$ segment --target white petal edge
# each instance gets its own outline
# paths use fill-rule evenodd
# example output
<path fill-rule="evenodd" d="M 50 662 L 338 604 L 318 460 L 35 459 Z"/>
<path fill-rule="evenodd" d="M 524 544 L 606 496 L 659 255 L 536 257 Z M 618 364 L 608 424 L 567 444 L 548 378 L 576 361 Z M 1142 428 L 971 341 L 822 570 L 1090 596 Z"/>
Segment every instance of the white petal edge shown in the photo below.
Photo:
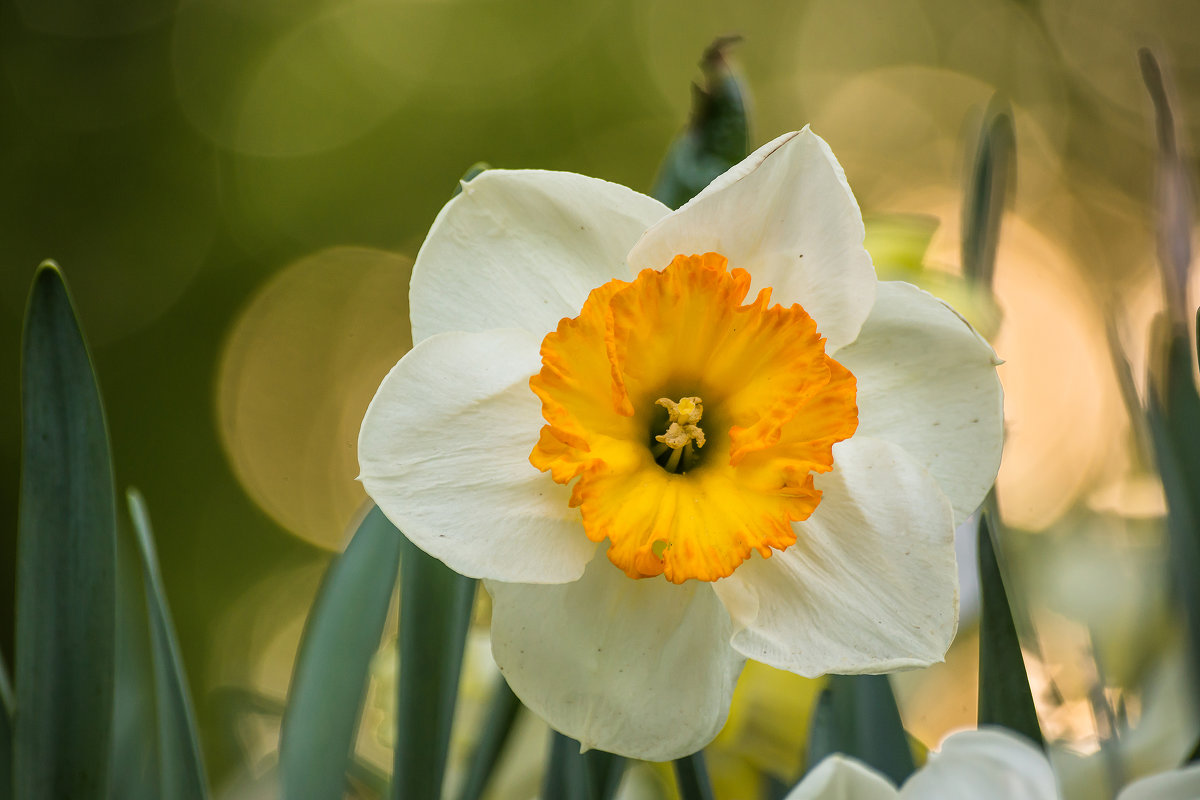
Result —
<path fill-rule="evenodd" d="M 884 776 L 860 761 L 838 754 L 834 754 L 823 759 L 783 800 L 895 800 L 900 796 L 895 786 Z"/>
<path fill-rule="evenodd" d="M 902 446 L 932 473 L 953 505 L 957 524 L 962 522 L 977 508 L 996 479 L 1003 442 L 1003 391 L 995 368 L 1000 362 L 990 345 L 953 309 L 927 292 L 904 282 L 879 282 L 875 304 L 856 341 L 839 351 L 836 358 L 858 378 L 859 435 L 882 439 Z"/>
<path fill-rule="evenodd" d="M 569 490 L 532 466 L 528 459 L 542 426 L 541 403 L 528 386 L 529 377 L 540 369 L 539 338 L 519 329 L 476 333 L 446 333 L 423 340 L 399 361 L 384 379 L 366 412 L 359 437 L 360 478 L 367 492 L 385 514 L 414 544 L 466 576 L 532 583 L 554 583 L 577 580 L 597 547 L 586 536 L 577 510 L 568 508 Z"/>
<path fill-rule="evenodd" d="M 746 269 L 752 277 L 751 296 L 764 287 L 773 287 L 772 301 L 786 306 L 799 302 L 817 323 L 819 332 L 827 338 L 827 352 L 833 353 L 855 339 L 873 304 L 876 278 L 871 259 L 863 245 L 865 231 L 861 213 L 841 167 L 826 142 L 807 128 L 775 139 L 726 172 L 687 203 L 652 226 L 628 255 L 632 268 L 664 268 L 676 254 L 720 253 L 728 258 L 730 267 Z"/>
<path fill-rule="evenodd" d="M 554 329 L 561 318 L 576 316 L 591 290 L 613 278 L 631 279 L 632 275 L 624 256 L 648 226 L 670 211 L 658 201 L 616 184 L 571 173 L 529 170 L 488 170 L 462 186 L 462 192 L 447 203 L 435 220 L 417 256 L 410 286 L 410 310 L 414 342 L 448 331 L 520 328 L 543 335 Z"/>
<path fill-rule="evenodd" d="M 729 647 L 730 620 L 708 584 L 692 581 L 677 586 L 660 578 L 631 580 L 599 551 L 578 582 L 543 587 L 485 581 L 493 600 L 492 632 L 493 654 L 508 683 L 524 704 L 561 732 L 580 741 L 585 749 L 596 748 L 642 760 L 664 761 L 688 755 L 711 742 L 726 721 L 734 687 L 745 660 Z"/>
<path fill-rule="evenodd" d="M 925 766 L 906 781 L 900 792 L 902 800 L 1025 800 L 1057 800 L 1058 793 L 1054 774 L 1044 754 L 1028 741 L 999 727 L 956 732 L 945 739 L 936 753 L 931 753 Z"/>
<path fill-rule="evenodd" d="M 1117 796 L 1117 800 L 1195 800 L 1200 797 L 1200 764 L 1192 764 L 1182 768 L 1176 769 L 1139 779 L 1126 786 Z"/>
<path fill-rule="evenodd" d="M 792 524 L 799 538 L 794 546 L 765 559 L 755 555 L 713 586 L 735 622 L 732 646 L 749 658 L 811 678 L 824 674 L 880 673 L 925 666 L 942 660 L 957 629 L 958 588 L 952 508 L 933 478 L 899 446 L 857 435 L 834 446 L 834 470 L 815 479 L 824 496 L 808 521 Z"/>

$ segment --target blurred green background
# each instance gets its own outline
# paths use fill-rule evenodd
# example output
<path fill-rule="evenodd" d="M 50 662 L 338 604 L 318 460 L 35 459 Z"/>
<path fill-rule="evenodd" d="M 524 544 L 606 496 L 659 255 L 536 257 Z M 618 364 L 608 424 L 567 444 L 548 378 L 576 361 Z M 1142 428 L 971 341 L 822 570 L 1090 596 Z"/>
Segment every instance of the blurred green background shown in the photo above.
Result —
<path fill-rule="evenodd" d="M 210 771 L 219 785 L 258 740 L 241 715 L 231 729 L 228 686 L 282 698 L 303 619 L 329 554 L 342 546 L 365 497 L 355 481 L 357 425 L 378 381 L 409 345 L 405 300 L 410 262 L 435 215 L 471 163 L 572 170 L 648 190 L 663 151 L 687 118 L 697 59 L 717 34 L 742 33 L 735 55 L 754 98 L 754 145 L 808 123 L 832 145 L 868 218 L 919 213 L 940 219 L 923 266 L 934 275 L 956 272 L 963 161 L 982 107 L 997 89 L 1012 101 L 1017 129 L 1018 185 L 999 253 L 995 290 L 1004 316 L 992 339 L 1003 359 L 1009 436 L 999 487 L 1006 522 L 1060 545 L 1091 515 L 1123 521 L 1119 539 L 1156 564 L 1162 503 L 1155 481 L 1141 470 L 1109 362 L 1104 313 L 1114 317 L 1136 374 L 1144 373 L 1145 328 L 1160 302 L 1151 232 L 1154 152 L 1151 114 L 1137 68 L 1136 47 L 1153 46 L 1172 71 L 1185 142 L 1200 133 L 1200 6 L 1186 0 L 803 0 L 791 3 L 660 0 L 106 0 L 4 0 L 0 5 L 0 536 L 0 648 L 11 665 L 19 418 L 18 361 L 21 315 L 34 267 L 51 257 L 65 270 L 92 346 L 110 423 L 118 485 L 140 487 L 154 516 L 164 574 L 198 708 Z M 950 710 L 905 711 L 910 727 L 933 738 L 975 706 L 968 686 Z"/>

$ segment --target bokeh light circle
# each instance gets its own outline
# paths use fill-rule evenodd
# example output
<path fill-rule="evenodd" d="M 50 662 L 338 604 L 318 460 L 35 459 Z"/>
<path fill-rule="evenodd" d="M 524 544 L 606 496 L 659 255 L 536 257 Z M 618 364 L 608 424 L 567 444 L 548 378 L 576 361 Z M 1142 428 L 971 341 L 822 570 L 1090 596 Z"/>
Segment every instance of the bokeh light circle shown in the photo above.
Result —
<path fill-rule="evenodd" d="M 221 443 L 243 488 L 279 524 L 301 538 L 332 550 L 342 547 L 347 524 L 367 497 L 357 481 L 357 434 L 363 414 L 380 381 L 411 344 L 406 295 L 412 261 L 394 254 L 366 248 L 340 247 L 320 252 L 290 265 L 264 287 L 243 310 L 224 345 L 216 392 Z"/>

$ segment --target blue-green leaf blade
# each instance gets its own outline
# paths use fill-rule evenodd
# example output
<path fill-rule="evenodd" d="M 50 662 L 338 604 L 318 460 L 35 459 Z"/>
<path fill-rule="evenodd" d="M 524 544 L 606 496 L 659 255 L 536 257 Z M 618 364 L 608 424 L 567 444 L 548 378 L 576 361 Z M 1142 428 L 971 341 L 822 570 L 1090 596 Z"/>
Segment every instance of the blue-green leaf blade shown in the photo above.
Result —
<path fill-rule="evenodd" d="M 371 508 L 343 553 L 332 561 L 307 620 L 283 718 L 280 745 L 280 771 L 285 798 L 337 799 L 343 796 L 367 686 L 370 662 L 377 651 L 397 576 L 401 543 L 400 535 L 378 508 Z"/>
<path fill-rule="evenodd" d="M 467 767 L 467 773 L 457 800 L 480 800 L 497 763 L 509 738 L 521 708 L 520 702 L 503 677 L 497 677 L 490 702 L 478 740 Z"/>
<path fill-rule="evenodd" d="M 12 730 L 13 702 L 11 685 L 6 667 L 2 657 L 0 657 L 0 800 L 10 800 L 13 796 L 13 741 Z"/>
<path fill-rule="evenodd" d="M 202 800 L 209 795 L 193 707 L 174 626 L 160 572 L 149 516 L 143 498 L 135 488 L 127 491 L 127 500 L 139 547 L 149 622 L 156 704 L 160 787 L 162 800 Z"/>
<path fill-rule="evenodd" d="M 807 769 L 811 770 L 826 756 L 836 752 L 859 759 L 884 774 L 899 786 L 915 771 L 914 759 L 889 680 L 886 675 L 832 675 L 813 716 Z"/>
<path fill-rule="evenodd" d="M 101 400 L 87 348 L 62 277 L 55 265 L 45 264 L 36 275 L 27 308 L 22 350 L 22 469 L 18 531 L 15 691 L 16 697 L 14 768 L 16 795 L 22 798 L 100 798 L 106 794 L 114 668 L 116 514 L 109 442 Z"/>
<path fill-rule="evenodd" d="M 1041 747 L 1045 747 L 1010 605 L 996 555 L 991 512 L 981 512 L 978 530 L 978 564 L 980 580 L 980 623 L 978 724 L 1002 726 L 1025 736 Z"/>
<path fill-rule="evenodd" d="M 962 272 L 980 285 L 991 287 L 1003 213 L 1015 171 L 1015 134 L 1011 110 L 1006 103 L 994 97 L 985 113 L 979 141 L 974 154 L 973 163 L 969 165 L 962 222 Z"/>
<path fill-rule="evenodd" d="M 627 762 L 625 758 L 608 752 L 593 749 L 581 753 L 579 742 L 556 731 L 552 731 L 550 752 L 543 782 L 542 800 L 611 800 L 617 793 Z"/>
<path fill-rule="evenodd" d="M 401 565 L 399 652 L 399 676 L 397 688 L 397 729 L 393 776 L 393 798 L 400 800 L 440 800 L 463 656 L 477 581 L 457 574 L 403 538 Z"/>
<path fill-rule="evenodd" d="M 714 796 L 709 777 L 704 756 L 702 750 L 691 755 L 674 761 L 674 770 L 678 789 L 682 800 L 713 800 Z"/>

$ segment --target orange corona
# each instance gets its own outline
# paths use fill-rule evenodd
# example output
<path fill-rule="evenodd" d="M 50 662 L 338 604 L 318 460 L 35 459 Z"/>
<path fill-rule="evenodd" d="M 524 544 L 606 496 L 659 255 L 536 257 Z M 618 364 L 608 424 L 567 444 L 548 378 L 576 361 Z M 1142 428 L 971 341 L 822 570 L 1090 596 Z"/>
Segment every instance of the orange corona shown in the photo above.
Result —
<path fill-rule="evenodd" d="M 664 270 L 643 270 L 633 282 L 614 280 L 592 291 L 577 317 L 564 319 L 541 343 L 542 370 L 529 383 L 541 401 L 545 424 L 529 461 L 563 485 L 575 480 L 569 503 L 580 510 L 587 537 L 596 542 L 609 539 L 608 558 L 633 579 L 663 575 L 675 584 L 690 579 L 713 581 L 729 575 L 756 550 L 765 558 L 797 541 L 790 522 L 808 519 L 821 500 L 812 475 L 833 469 L 832 445 L 853 435 L 858 425 L 855 376 L 827 354 L 815 322 L 800 305 L 771 305 L 769 287 L 744 306 L 751 282 L 748 272 L 728 268 L 723 255 L 678 255 Z"/>

